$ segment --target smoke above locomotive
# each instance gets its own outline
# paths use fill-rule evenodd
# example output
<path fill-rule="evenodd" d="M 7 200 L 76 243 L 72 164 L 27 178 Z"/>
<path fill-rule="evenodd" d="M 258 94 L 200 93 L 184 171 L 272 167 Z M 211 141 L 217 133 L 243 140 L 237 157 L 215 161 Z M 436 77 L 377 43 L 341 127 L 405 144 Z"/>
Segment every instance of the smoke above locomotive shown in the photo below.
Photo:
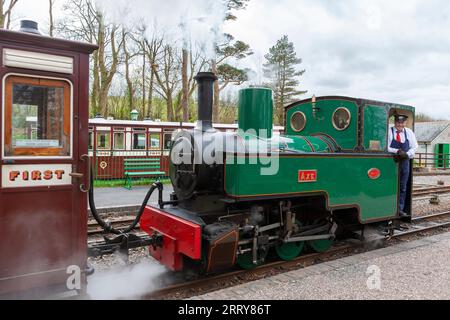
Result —
<path fill-rule="evenodd" d="M 217 43 L 222 43 L 225 33 L 223 28 L 227 13 L 226 1 L 206 0 L 187 1 L 179 0 L 164 1 L 156 0 L 136 0 L 132 1 L 124 0 L 111 1 L 107 0 L 97 0 L 96 3 L 104 12 L 107 17 L 116 23 L 131 29 L 137 25 L 144 29 L 144 34 L 148 39 L 152 39 L 156 32 L 163 34 L 165 39 L 172 43 L 177 43 L 185 49 L 194 47 L 202 52 L 204 56 L 213 59 L 216 53 L 215 49 Z"/>
<path fill-rule="evenodd" d="M 210 165 L 208 166 L 223 165 L 227 161 L 227 154 L 240 154 L 253 155 L 247 159 L 249 163 L 262 164 L 269 167 L 261 174 L 275 174 L 278 170 L 278 154 L 280 143 L 280 136 L 273 136 L 273 109 L 272 90 L 263 88 L 252 88 L 240 90 L 239 109 L 239 127 L 238 132 L 220 132 L 213 128 L 212 122 L 213 98 L 213 85 L 217 78 L 213 73 L 199 73 L 196 78 L 199 87 L 198 92 L 198 121 L 196 127 L 189 131 L 184 130 L 179 132 L 174 136 L 172 149 L 170 157 L 171 163 L 176 166 Z M 248 162 L 243 158 L 239 158 L 243 165 Z M 229 158 L 228 161 L 234 161 L 234 158 Z"/>
<path fill-rule="evenodd" d="M 298 137 L 290 137 L 282 136 L 273 132 L 273 117 L 274 107 L 272 90 L 267 88 L 253 87 L 240 90 L 239 95 L 239 123 L 237 132 L 221 132 L 213 128 L 212 122 L 213 98 L 213 85 L 217 78 L 213 73 L 202 72 L 198 74 L 196 78 L 199 87 L 198 92 L 198 121 L 196 127 L 192 130 L 182 130 L 174 135 L 170 159 L 172 169 L 183 174 L 195 172 L 195 166 L 208 166 L 212 168 L 226 164 L 260 165 L 260 175 L 276 175 L 279 171 L 279 158 L 281 153 L 291 152 L 298 153 L 310 151 L 308 144 L 305 140 Z M 315 138 L 311 138 L 317 152 L 328 151 L 327 147 L 314 142 Z"/>

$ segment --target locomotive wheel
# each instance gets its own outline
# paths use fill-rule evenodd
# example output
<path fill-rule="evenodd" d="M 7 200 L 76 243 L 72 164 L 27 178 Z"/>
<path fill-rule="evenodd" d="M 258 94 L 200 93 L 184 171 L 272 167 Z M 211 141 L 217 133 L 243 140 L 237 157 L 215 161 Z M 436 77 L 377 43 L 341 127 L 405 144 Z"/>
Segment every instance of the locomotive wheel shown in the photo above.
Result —
<path fill-rule="evenodd" d="M 328 251 L 331 247 L 333 245 L 334 241 L 330 239 L 320 239 L 322 240 L 317 240 L 311 241 L 308 243 L 315 252 L 322 253 Z"/>
<path fill-rule="evenodd" d="M 300 255 L 304 248 L 305 244 L 305 242 L 297 242 L 293 243 L 285 243 L 275 247 L 276 252 L 279 258 L 285 261 L 290 261 L 294 259 Z M 298 220 L 296 220 L 296 224 L 299 229 L 303 224 Z"/>
<path fill-rule="evenodd" d="M 286 261 L 290 261 L 294 259 L 300 255 L 303 250 L 305 242 L 298 242 L 296 243 L 287 243 L 276 247 L 276 251 L 278 255 L 282 260 Z"/>

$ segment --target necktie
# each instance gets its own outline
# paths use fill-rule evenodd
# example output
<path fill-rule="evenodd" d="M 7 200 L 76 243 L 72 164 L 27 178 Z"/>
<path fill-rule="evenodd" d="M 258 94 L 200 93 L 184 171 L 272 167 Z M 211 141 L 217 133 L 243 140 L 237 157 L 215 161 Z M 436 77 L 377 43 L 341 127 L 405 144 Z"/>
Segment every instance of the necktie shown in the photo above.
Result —
<path fill-rule="evenodd" d="M 400 135 L 401 131 L 397 131 L 397 133 L 396 140 L 401 143 L 401 136 Z"/>

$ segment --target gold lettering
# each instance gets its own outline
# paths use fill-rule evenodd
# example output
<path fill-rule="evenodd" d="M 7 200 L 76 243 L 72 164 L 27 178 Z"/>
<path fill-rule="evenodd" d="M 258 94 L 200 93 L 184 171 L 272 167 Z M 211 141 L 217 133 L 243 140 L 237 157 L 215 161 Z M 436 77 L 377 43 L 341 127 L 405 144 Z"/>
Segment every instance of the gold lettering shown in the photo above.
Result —
<path fill-rule="evenodd" d="M 10 181 L 15 181 L 17 177 L 18 178 L 20 174 L 20 172 L 19 171 L 11 171 L 9 177 Z"/>
<path fill-rule="evenodd" d="M 55 170 L 55 173 L 58 180 L 62 180 L 63 176 L 65 173 L 65 171 L 63 170 Z"/>
<path fill-rule="evenodd" d="M 41 175 L 42 175 L 40 171 L 33 171 L 31 174 L 31 178 L 33 181 L 42 180 Z"/>
<path fill-rule="evenodd" d="M 53 177 L 53 172 L 49 170 L 48 170 L 44 172 L 44 180 L 51 180 Z"/>

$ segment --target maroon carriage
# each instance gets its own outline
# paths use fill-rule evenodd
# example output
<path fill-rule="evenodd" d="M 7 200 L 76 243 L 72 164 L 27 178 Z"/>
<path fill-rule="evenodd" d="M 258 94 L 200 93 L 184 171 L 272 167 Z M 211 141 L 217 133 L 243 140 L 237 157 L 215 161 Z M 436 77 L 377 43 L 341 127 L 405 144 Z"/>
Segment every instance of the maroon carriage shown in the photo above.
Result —
<path fill-rule="evenodd" d="M 170 144 L 173 134 L 181 129 L 185 130 L 194 128 L 196 124 L 190 123 L 184 123 L 153 121 L 149 120 L 139 121 L 118 120 L 108 119 L 98 117 L 89 121 L 89 154 L 96 169 L 94 177 L 98 180 L 109 180 L 124 179 L 126 170 L 126 161 L 143 159 L 153 159 L 158 162 L 159 167 L 154 170 L 164 172 L 164 176 L 169 176 L 169 156 Z M 217 130 L 225 132 L 235 132 L 237 129 L 237 125 L 227 124 L 215 124 L 214 126 Z M 277 132 L 282 130 L 282 128 L 274 128 Z"/>
<path fill-rule="evenodd" d="M 97 47 L 93 45 L 41 36 L 36 24 L 30 21 L 22 21 L 22 32 L 0 30 L 0 53 L 2 57 L 0 71 L 2 82 L 1 97 L 2 105 L 1 122 L 2 146 L 0 154 L 0 233 L 4 239 L 0 243 L 0 295 L 28 291 L 48 289 L 62 291 L 84 288 L 87 257 L 87 198 L 89 157 L 88 152 L 89 56 Z M 27 121 L 31 118 L 35 119 L 35 131 L 28 132 Z"/>

